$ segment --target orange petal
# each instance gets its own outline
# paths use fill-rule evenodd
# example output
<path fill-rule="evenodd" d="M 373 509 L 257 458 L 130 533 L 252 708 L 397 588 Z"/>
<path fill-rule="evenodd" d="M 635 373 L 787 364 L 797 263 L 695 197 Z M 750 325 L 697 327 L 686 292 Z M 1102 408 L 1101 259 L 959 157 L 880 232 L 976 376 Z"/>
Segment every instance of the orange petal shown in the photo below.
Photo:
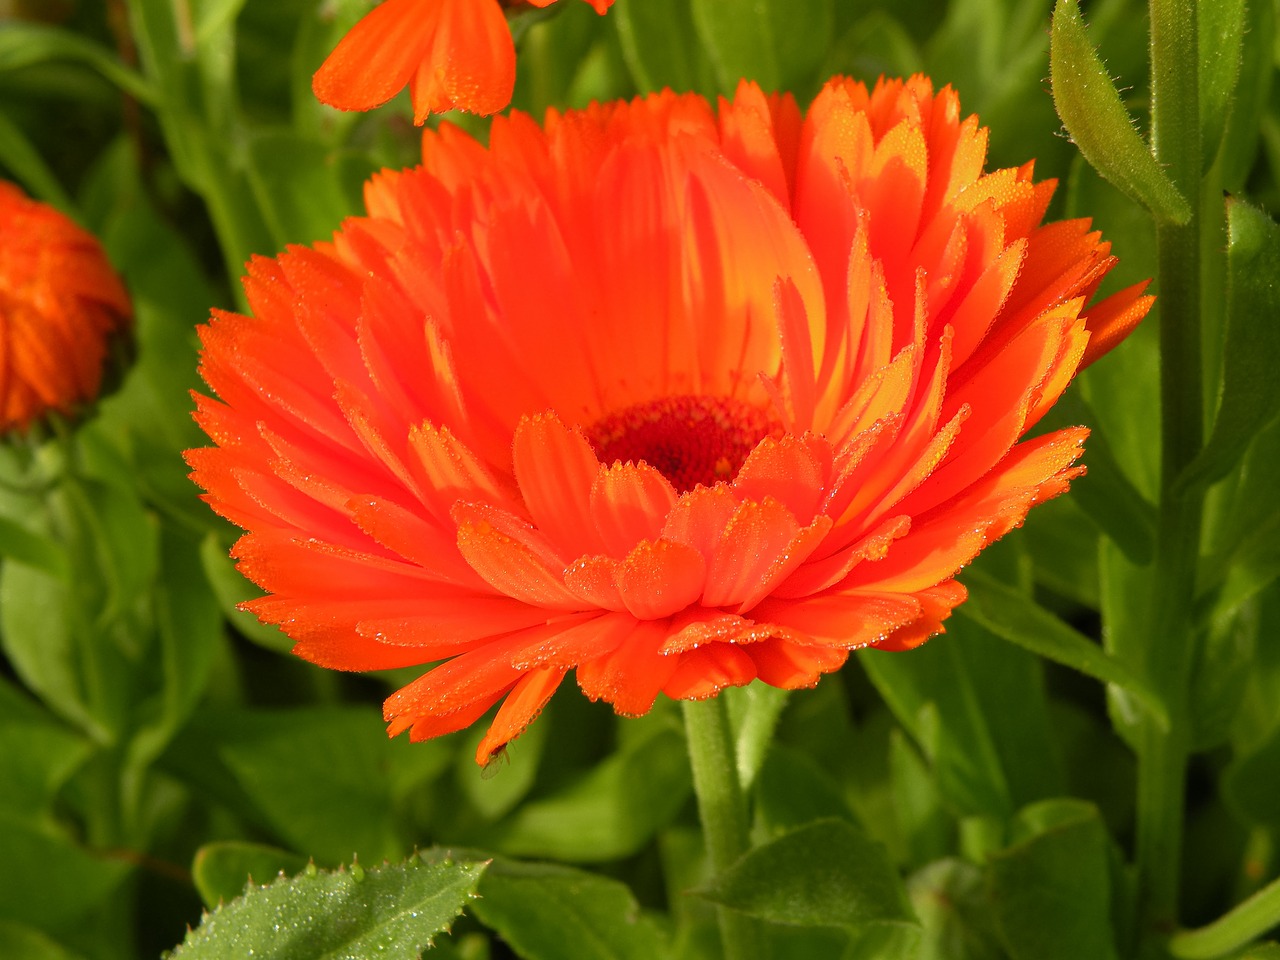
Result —
<path fill-rule="evenodd" d="M 655 620 L 670 616 L 693 602 L 702 594 L 706 571 L 706 564 L 701 554 L 694 548 L 675 541 L 660 539 L 656 541 L 642 541 L 634 547 L 620 567 L 617 582 L 622 599 L 629 611 L 640 620 Z"/>
<path fill-rule="evenodd" d="M 458 515 L 457 545 L 464 558 L 485 581 L 502 594 L 533 605 L 554 610 L 581 610 L 583 602 L 564 587 L 562 577 L 563 565 L 556 566 L 544 552 L 531 547 L 527 538 L 520 539 L 496 528 L 493 519 L 469 508 Z"/>
<path fill-rule="evenodd" d="M 591 515 L 608 554 L 624 558 L 639 541 L 657 539 L 677 498 L 674 488 L 660 472 L 647 464 L 629 462 L 600 467 L 593 482 L 590 495 Z"/>
<path fill-rule="evenodd" d="M 322 101 L 343 110 L 368 110 L 385 103 L 407 84 L 431 48 L 444 0 L 386 0 L 376 6 L 347 33 L 313 77 L 313 92 Z"/>
<path fill-rule="evenodd" d="M 1079 367 L 1083 369 L 1099 359 L 1122 341 L 1146 315 L 1155 301 L 1155 297 L 1142 295 L 1150 280 L 1135 284 L 1116 293 L 1087 310 L 1085 316 L 1090 338 Z"/>
<path fill-rule="evenodd" d="M 566 427 L 554 414 L 541 414 L 521 420 L 516 429 L 513 441 L 514 471 L 521 495 L 535 525 L 569 557 L 598 553 L 604 548 L 590 511 L 592 489 L 601 466 L 581 432 Z"/>
<path fill-rule="evenodd" d="M 495 0 L 434 0 L 438 5 L 436 15 L 438 19 L 429 54 L 419 65 L 410 82 L 416 124 L 423 124 L 429 114 L 457 109 L 485 116 L 498 112 L 510 102 L 515 80 L 515 51 L 510 32 L 500 6 Z"/>
<path fill-rule="evenodd" d="M 485 765 L 507 744 L 518 736 L 533 722 L 559 686 L 567 671 L 563 668 L 547 667 L 533 670 L 520 679 L 507 695 L 489 728 L 477 748 L 475 759 L 478 764 Z"/>
<path fill-rule="evenodd" d="M 776 500 L 768 498 L 760 502 L 748 501 L 740 505 L 725 527 L 708 568 L 702 603 L 709 607 L 725 607 L 739 605 L 752 594 L 801 529 L 791 512 Z"/>
<path fill-rule="evenodd" d="M 674 699 L 703 699 L 713 696 L 728 686 L 745 686 L 755 679 L 757 671 L 753 658 L 741 649 L 729 643 L 711 643 L 681 655 L 676 669 L 663 687 L 663 693 Z"/>

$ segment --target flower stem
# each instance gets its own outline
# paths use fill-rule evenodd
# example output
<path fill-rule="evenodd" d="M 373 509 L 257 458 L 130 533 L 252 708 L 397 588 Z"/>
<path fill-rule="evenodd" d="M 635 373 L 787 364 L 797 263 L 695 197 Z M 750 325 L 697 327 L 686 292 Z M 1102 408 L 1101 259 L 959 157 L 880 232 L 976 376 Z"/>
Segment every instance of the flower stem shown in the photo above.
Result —
<path fill-rule="evenodd" d="M 695 790 L 711 868 L 716 875 L 725 870 L 749 849 L 747 807 L 740 784 L 727 707 L 723 697 L 714 697 L 706 700 L 681 702 Z M 752 918 L 724 907 L 717 907 L 725 960 L 760 960 L 765 954 L 759 923 Z"/>
<path fill-rule="evenodd" d="M 1169 942 L 1170 953 L 1181 960 L 1212 960 L 1230 953 L 1280 923 L 1280 879 L 1273 881 L 1216 921 L 1201 928 L 1176 934 Z"/>
<path fill-rule="evenodd" d="M 1201 146 L 1198 89 L 1197 9 L 1195 0 L 1150 0 L 1152 79 L 1152 145 L 1156 157 L 1194 210 L 1187 224 L 1156 223 L 1160 311 L 1162 452 L 1160 517 L 1152 579 L 1150 629 L 1144 645 L 1145 673 L 1168 708 L 1171 730 L 1164 734 L 1148 722 L 1139 740 L 1137 856 L 1144 917 L 1148 931 L 1162 937 L 1175 925 L 1184 812 L 1186 766 L 1189 750 L 1189 686 L 1194 638 L 1193 603 L 1204 497 L 1199 491 L 1177 492 L 1175 482 L 1199 452 L 1203 442 L 1203 406 L 1201 356 Z"/>

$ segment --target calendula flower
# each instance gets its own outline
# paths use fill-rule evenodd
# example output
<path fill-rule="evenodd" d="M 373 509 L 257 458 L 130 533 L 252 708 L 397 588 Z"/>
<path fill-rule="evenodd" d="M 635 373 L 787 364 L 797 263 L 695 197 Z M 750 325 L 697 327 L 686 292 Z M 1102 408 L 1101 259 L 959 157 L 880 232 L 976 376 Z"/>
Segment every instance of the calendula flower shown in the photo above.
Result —
<path fill-rule="evenodd" d="M 241 570 L 268 593 L 246 607 L 293 636 L 298 654 L 324 666 L 360 670 L 442 662 L 385 701 L 390 732 L 422 739 L 462 729 L 502 701 L 476 756 L 483 763 L 528 725 L 571 670 L 583 692 L 630 716 L 645 713 L 659 696 L 701 699 L 757 679 L 785 689 L 811 686 L 861 646 L 900 650 L 923 643 L 966 596 L 955 572 L 1078 474 L 1082 427 L 1018 442 L 1084 365 L 1116 343 L 1150 307 L 1139 286 L 1087 305 L 1114 258 L 1086 220 L 1040 225 L 1054 184 L 1033 182 L 1031 165 L 983 174 L 986 132 L 960 115 L 957 95 L 920 77 L 865 86 L 834 79 L 803 116 L 793 100 L 745 84 L 716 112 L 699 96 L 664 94 L 547 116 L 544 128 L 520 113 L 494 121 L 488 148 L 448 125 L 426 134 L 422 167 L 377 175 L 366 187 L 367 216 L 347 221 L 331 242 L 251 262 L 245 284 L 253 317 L 218 312 L 203 330 L 203 376 L 221 400 L 199 398 L 196 417 L 217 446 L 188 453 L 194 476 L 217 511 L 248 531 L 233 549 Z"/>
<path fill-rule="evenodd" d="M 416 123 L 422 124 L 429 114 L 457 109 L 484 115 L 494 114 L 510 104 L 515 78 L 515 50 L 503 8 L 523 4 L 496 0 L 385 0 L 358 22 L 333 51 L 313 77 L 313 91 L 321 101 L 344 110 L 369 110 L 387 101 L 409 85 Z M 605 13 L 614 0 L 588 0 L 600 15 Z M 547 7 L 556 0 L 527 0 L 524 6 Z"/>
<path fill-rule="evenodd" d="M 67 217 L 48 205 L 30 199 L 14 185 L 0 180 L 0 432 L 25 428 L 51 411 L 70 414 L 77 405 L 98 396 L 109 336 L 127 326 L 132 314 L 128 295 L 97 240 Z"/>

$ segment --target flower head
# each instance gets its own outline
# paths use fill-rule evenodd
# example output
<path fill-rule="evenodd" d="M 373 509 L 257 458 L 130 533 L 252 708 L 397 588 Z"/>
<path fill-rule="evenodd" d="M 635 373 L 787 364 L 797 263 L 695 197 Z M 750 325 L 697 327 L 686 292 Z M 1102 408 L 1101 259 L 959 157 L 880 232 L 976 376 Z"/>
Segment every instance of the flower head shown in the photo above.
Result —
<path fill-rule="evenodd" d="M 389 100 L 409 84 L 416 122 L 421 125 L 429 114 L 457 109 L 487 115 L 501 111 L 511 100 L 515 76 L 515 50 L 500 0 L 385 0 L 358 22 L 333 51 L 313 77 L 313 89 L 319 100 L 344 110 L 369 110 Z M 602 15 L 614 0 L 588 0 Z M 527 0 L 527 6 L 546 7 L 556 0 Z"/>
<path fill-rule="evenodd" d="M 54 208 L 26 197 L 16 186 L 0 181 L 0 324 L 0 432 L 24 428 L 51 411 L 70 413 L 77 404 L 93 399 L 99 391 L 109 336 L 128 325 L 132 313 L 128 295 L 96 239 Z"/>
<path fill-rule="evenodd" d="M 664 94 L 548 116 L 544 128 L 522 114 L 495 120 L 488 149 L 448 125 L 426 134 L 422 167 L 377 175 L 366 187 L 368 216 L 349 220 L 330 242 L 251 262 L 245 284 L 254 317 L 220 313 L 203 330 L 203 376 L 221 400 L 199 398 L 197 418 L 217 446 L 188 453 L 213 508 L 248 531 L 234 548 L 241 570 L 268 593 L 246 606 L 296 639 L 296 653 L 331 668 L 374 669 L 444 661 L 385 701 L 390 730 L 423 739 L 463 728 L 503 701 L 476 757 L 483 762 L 529 723 L 571 669 L 584 693 L 630 715 L 648 711 L 658 694 L 698 699 L 756 679 L 784 688 L 809 687 L 862 645 L 904 650 L 926 640 L 965 596 L 955 572 L 1073 478 L 1086 430 L 1071 428 L 1018 443 L 1081 368 L 1124 335 L 1150 307 L 1139 287 L 1087 305 L 1114 258 L 1086 220 L 1040 225 L 1054 184 L 1033 182 L 1031 165 L 983 174 L 986 132 L 962 117 L 955 93 L 920 77 L 865 86 L 834 79 L 803 116 L 792 99 L 745 84 L 716 112 L 699 96 Z"/>

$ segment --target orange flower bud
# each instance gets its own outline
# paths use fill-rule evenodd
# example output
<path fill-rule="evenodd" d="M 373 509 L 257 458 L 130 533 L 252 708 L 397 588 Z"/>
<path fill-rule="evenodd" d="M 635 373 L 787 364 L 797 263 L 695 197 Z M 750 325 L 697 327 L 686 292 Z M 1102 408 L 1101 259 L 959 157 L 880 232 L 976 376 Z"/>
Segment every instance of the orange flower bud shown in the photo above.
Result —
<path fill-rule="evenodd" d="M 109 336 L 129 325 L 132 313 L 129 297 L 96 238 L 49 205 L 29 199 L 14 185 L 0 181 L 0 431 L 24 429 L 50 411 L 68 414 L 79 404 L 98 396 Z"/>

